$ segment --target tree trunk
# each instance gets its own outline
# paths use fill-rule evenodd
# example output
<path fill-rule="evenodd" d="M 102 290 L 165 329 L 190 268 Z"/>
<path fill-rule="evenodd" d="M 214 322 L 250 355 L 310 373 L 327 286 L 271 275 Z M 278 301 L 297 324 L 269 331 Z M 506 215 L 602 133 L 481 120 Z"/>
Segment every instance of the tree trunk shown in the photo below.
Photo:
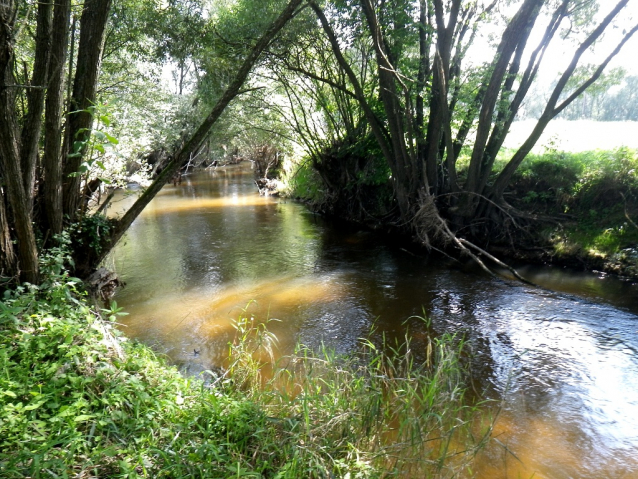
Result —
<path fill-rule="evenodd" d="M 38 3 L 38 6 L 34 67 L 30 87 L 27 91 L 27 98 L 28 112 L 22 128 L 21 143 L 21 166 L 24 188 L 28 203 L 28 210 L 32 211 L 34 196 L 37 158 L 39 153 L 42 118 L 48 73 L 49 60 L 51 44 L 51 30 L 53 5 L 51 0 L 46 0 Z"/>
<path fill-rule="evenodd" d="M 11 2 L 0 4 L 0 162 L 0 166 L 6 185 L 6 190 L 10 208 L 15 227 L 15 233 L 18 244 L 18 268 L 20 275 L 20 279 L 33 283 L 38 283 L 38 260 L 35 236 L 33 229 L 29 200 L 25 191 L 20 161 L 20 143 L 15 115 L 15 95 L 16 87 L 12 70 L 14 59 L 14 37 L 15 5 Z"/>
<path fill-rule="evenodd" d="M 63 193 L 64 213 L 71 218 L 75 217 L 80 204 L 81 191 L 80 176 L 74 174 L 78 172 L 86 152 L 86 143 L 90 138 L 93 116 L 88 109 L 95 104 L 98 78 L 104 41 L 104 36 L 110 8 L 111 0 L 86 0 L 80 21 L 81 27 L 77 63 L 68 119 L 68 123 L 63 151 L 66 157 L 64 171 L 64 182 Z M 79 154 L 69 157 L 73 152 Z"/>
<path fill-rule="evenodd" d="M 0 187 L 0 276 L 11 277 L 16 274 L 17 259 L 15 253 L 9 227 L 9 223 L 5 203 L 5 195 L 3 189 Z"/>
<path fill-rule="evenodd" d="M 363 0 L 361 4 L 371 33 L 377 60 L 377 72 L 379 80 L 379 92 L 387 118 L 387 126 L 390 136 L 392 154 L 387 159 L 395 180 L 394 184 L 396 197 L 402 219 L 407 220 L 411 214 L 410 198 L 415 195 L 418 187 L 421 171 L 417 171 L 416 164 L 416 158 L 411 157 L 407 149 L 404 122 L 405 118 L 404 109 L 400 102 L 397 87 L 395 68 L 391 61 L 384 37 L 373 6 L 370 0 Z"/>
<path fill-rule="evenodd" d="M 52 46 L 49 69 L 49 78 L 46 102 L 45 125 L 45 136 L 43 160 L 43 167 L 45 176 L 43 202 L 44 220 L 44 228 L 53 234 L 58 234 L 62 231 L 63 219 L 62 194 L 61 124 L 64 99 L 64 81 L 70 17 L 70 0 L 58 0 L 54 10 Z"/>
<path fill-rule="evenodd" d="M 512 56 L 520 45 L 524 44 L 531 30 L 530 26 L 533 25 L 540 12 L 544 0 L 526 0 L 508 26 L 499 45 L 493 71 L 483 97 L 476 137 L 468 171 L 468 178 L 465 185 L 465 191 L 469 194 L 464 197 L 460 212 L 462 216 L 472 217 L 478 202 L 476 194 L 480 194 L 479 187 L 481 178 L 485 168 L 483 164 L 485 148 L 490 134 L 493 114 L 502 89 L 502 84 Z"/>

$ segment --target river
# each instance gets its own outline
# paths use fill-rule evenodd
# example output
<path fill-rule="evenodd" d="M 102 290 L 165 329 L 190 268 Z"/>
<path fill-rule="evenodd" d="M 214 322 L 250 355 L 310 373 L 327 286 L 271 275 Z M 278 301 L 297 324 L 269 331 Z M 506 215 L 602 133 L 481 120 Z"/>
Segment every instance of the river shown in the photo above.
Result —
<path fill-rule="evenodd" d="M 461 265 L 395 244 L 372 233 L 351 227 L 334 227 L 295 202 L 258 196 L 247 164 L 185 175 L 181 186 L 167 185 L 143 212 L 108 260 L 128 286 L 118 292 L 115 299 L 130 314 L 120 319 L 124 332 L 165 354 L 186 373 L 196 374 L 221 363 L 233 334 L 232 322 L 245 310 L 259 319 L 274 318 L 268 328 L 278 336 L 281 353 L 289 352 L 298 341 L 316 347 L 323 342 L 340 352 L 352 351 L 373 326 L 389 336 L 403 337 L 407 323 L 413 336 L 425 333 L 424 323 L 412 317 L 428 315 L 435 331 L 457 331 L 467 337 L 473 349 L 473 373 L 477 384 L 488 396 L 503 398 L 503 410 L 495 426 L 495 444 L 477 459 L 475 474 L 484 479 L 545 478 L 638 478 L 638 284 L 600 275 L 571 272 L 560 268 L 520 266 L 520 272 L 543 288 L 494 280 L 470 265 Z M 110 214 L 116 214 L 132 202 L 132 196 L 123 196 L 111 206 Z"/>

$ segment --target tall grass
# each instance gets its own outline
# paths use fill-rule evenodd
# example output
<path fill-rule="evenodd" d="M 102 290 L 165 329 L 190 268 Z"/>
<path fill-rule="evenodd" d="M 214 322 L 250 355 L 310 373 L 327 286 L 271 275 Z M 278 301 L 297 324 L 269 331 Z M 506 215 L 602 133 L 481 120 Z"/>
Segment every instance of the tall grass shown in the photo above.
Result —
<path fill-rule="evenodd" d="M 276 339 L 251 317 L 241 317 L 237 323 L 237 337 L 230 346 L 226 372 L 206 382 L 182 376 L 145 346 L 118 337 L 112 323 L 121 313 L 116 306 L 104 311 L 88 303 L 77 282 L 62 270 L 64 256 L 61 250 L 48 259 L 48 280 L 40 287 L 26 285 L 4 293 L 0 308 L 0 478 L 137 478 L 228 478 L 232 477 L 297 478 L 457 477 L 468 471 L 474 454 L 485 442 L 489 427 L 476 436 L 471 424 L 480 411 L 465 399 L 467 372 L 458 359 L 464 343 L 449 335 L 427 342 L 425 364 L 415 362 L 409 337 L 400 346 L 363 340 L 358 354 L 339 356 L 325 348 L 316 355 L 301 345 L 294 355 L 276 361 L 268 355 Z"/>
<path fill-rule="evenodd" d="M 371 339 L 361 339 L 359 351 L 348 356 L 338 355 L 326 346 L 315 352 L 300 344 L 294 354 L 272 362 L 267 360 L 274 338 L 251 317 L 242 317 L 237 324 L 238 336 L 243 339 L 231 347 L 229 372 L 249 398 L 262 405 L 273 425 L 274 441 L 283 452 L 287 460 L 280 466 L 286 477 L 403 477 L 428 478 L 470 476 L 472 459 L 488 440 L 492 425 L 486 424 L 480 431 L 475 428 L 480 409 L 466 398 L 468 371 L 460 359 L 466 345 L 461 339 L 449 334 L 427 339 L 424 363 L 416 362 L 409 331 L 402 342 L 391 344 L 383 337 L 377 346 Z"/>
<path fill-rule="evenodd" d="M 601 150 L 578 153 L 569 153 L 552 150 L 540 155 L 530 155 L 515 176 L 512 188 L 518 193 L 509 200 L 521 208 L 562 218 L 563 226 L 551 234 L 558 253 L 578 250 L 602 257 L 621 254 L 624 248 L 636 248 L 638 242 L 638 150 L 620 148 L 612 151 Z"/>

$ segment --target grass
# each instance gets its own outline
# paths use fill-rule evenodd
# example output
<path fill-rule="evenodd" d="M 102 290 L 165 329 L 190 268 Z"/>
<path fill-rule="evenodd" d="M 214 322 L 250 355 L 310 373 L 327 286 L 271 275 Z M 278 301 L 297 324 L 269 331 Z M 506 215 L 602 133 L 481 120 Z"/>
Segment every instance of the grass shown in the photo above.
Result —
<path fill-rule="evenodd" d="M 262 477 L 267 478 L 374 477 L 451 477 L 468 472 L 474 455 L 489 437 L 489 425 L 477 434 L 473 427 L 480 409 L 465 398 L 467 372 L 459 360 L 463 342 L 451 336 L 428 340 L 425 364 L 415 363 L 408 337 L 403 345 L 376 344 L 363 339 L 359 353 L 341 357 L 326 349 L 314 354 L 300 345 L 295 355 L 274 361 L 267 355 L 275 338 L 250 316 L 238 319 L 236 341 L 230 346 L 226 373 L 207 383 L 182 376 L 146 347 L 117 336 L 112 324 L 121 313 L 115 305 L 107 311 L 91 306 L 76 280 L 64 273 L 65 252 L 62 248 L 44 258 L 43 270 L 48 278 L 41 287 L 26 285 L 5 292 L 0 307 L 0 478 L 76 477 L 123 478 L 147 477 L 198 478 Z"/>
<path fill-rule="evenodd" d="M 258 331 L 254 318 L 241 318 L 237 331 L 248 331 L 251 340 L 240 342 L 230 356 L 236 358 L 229 371 L 251 398 L 260 403 L 281 429 L 276 438 L 281 446 L 288 450 L 286 463 L 283 467 L 291 477 L 322 477 L 331 469 L 337 477 L 451 477 L 470 470 L 474 456 L 486 443 L 491 429 L 489 425 L 478 432 L 473 429 L 480 409 L 466 398 L 466 382 L 469 373 L 459 360 L 466 345 L 453 335 L 427 340 L 425 363 L 415 363 L 409 332 L 402 343 L 390 344 L 383 338 L 378 346 L 368 339 L 361 340 L 360 349 L 354 356 L 340 356 L 324 346 L 318 353 L 300 345 L 294 354 L 274 363 L 255 357 L 254 353 L 261 350 L 264 342 L 272 342 L 266 333 L 254 335 L 250 332 Z"/>
<path fill-rule="evenodd" d="M 608 259 L 638 246 L 638 150 L 620 148 L 612 151 L 601 150 L 578 153 L 569 153 L 557 151 L 549 151 L 541 155 L 530 155 L 514 177 L 512 203 L 521 208 L 563 218 L 563 224 L 549 233 L 558 253 L 570 254 L 579 250 L 583 253 Z"/>

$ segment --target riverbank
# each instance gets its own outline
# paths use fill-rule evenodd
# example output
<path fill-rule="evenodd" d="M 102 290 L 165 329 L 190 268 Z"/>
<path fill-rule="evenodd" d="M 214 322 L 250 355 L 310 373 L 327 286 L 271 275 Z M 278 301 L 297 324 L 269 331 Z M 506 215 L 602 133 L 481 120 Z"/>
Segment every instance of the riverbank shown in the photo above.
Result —
<path fill-rule="evenodd" d="M 514 236 L 514 245 L 503 242 L 492 247 L 494 252 L 502 251 L 506 256 L 521 260 L 560 265 L 585 270 L 594 270 L 613 274 L 634 280 L 638 279 L 638 149 L 620 148 L 613 150 L 600 150 L 572 153 L 550 149 L 542 154 L 531 154 L 517 172 L 506 200 L 517 210 L 525 212 L 532 217 L 529 230 Z"/>
<path fill-rule="evenodd" d="M 250 316 L 239 319 L 224 375 L 208 374 L 208 381 L 184 377 L 145 346 L 128 340 L 112 326 L 122 313 L 114 303 L 111 309 L 97 308 L 82 292 L 80 283 L 60 269 L 65 256 L 59 253 L 48 257 L 49 276 L 40 287 L 24 285 L 6 293 L 0 307 L 0 475 L 5 478 L 40 477 L 266 477 L 289 478 L 330 476 L 347 477 L 445 477 L 465 471 L 488 437 L 489 426 L 477 435 L 472 429 L 479 411 L 464 399 L 469 374 L 458 358 L 464 343 L 451 335 L 429 340 L 427 362 L 414 365 L 408 342 L 389 346 L 390 356 L 370 342 L 364 341 L 357 356 L 341 357 L 327 350 L 315 352 L 302 348 L 278 364 L 263 360 L 274 338 Z"/>
<path fill-rule="evenodd" d="M 580 270 L 598 271 L 617 275 L 632 280 L 638 280 L 638 150 L 623 147 L 612 150 L 598 150 L 573 153 L 549 149 L 541 154 L 530 154 L 515 174 L 504 198 L 511 209 L 504 211 L 505 220 L 494 225 L 484 222 L 476 228 L 478 235 L 472 235 L 473 228 L 467 228 L 460 234 L 501 259 L 564 266 Z M 321 176 L 306 162 L 286 178 L 285 193 L 307 203 L 310 208 L 333 217 L 361 224 L 374 230 L 388 232 L 407 241 L 423 242 L 413 232 L 414 224 L 396 226 L 397 218 L 392 214 L 391 189 L 386 183 L 360 184 L 353 188 L 354 193 L 336 193 L 327 185 L 322 185 Z M 499 172 L 513 152 L 504 149 L 497 158 L 495 171 Z M 460 156 L 459 163 L 461 167 L 469 162 L 469 157 Z M 463 181 L 465 173 L 462 167 L 458 180 Z"/>

